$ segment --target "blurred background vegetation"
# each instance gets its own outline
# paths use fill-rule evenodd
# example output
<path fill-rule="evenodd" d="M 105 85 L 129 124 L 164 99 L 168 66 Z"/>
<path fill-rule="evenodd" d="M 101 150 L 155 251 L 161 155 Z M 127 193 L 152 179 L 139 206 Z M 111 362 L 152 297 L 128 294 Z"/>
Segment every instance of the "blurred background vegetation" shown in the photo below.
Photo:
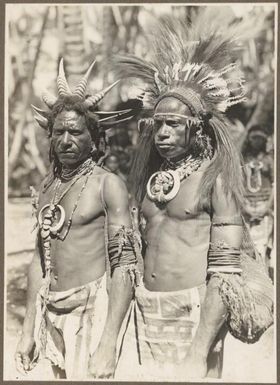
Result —
<path fill-rule="evenodd" d="M 67 5 L 9 4 L 7 8 L 8 32 L 8 42 L 6 54 L 6 72 L 8 99 L 8 141 L 9 175 L 9 197 L 30 196 L 29 185 L 38 185 L 48 169 L 48 139 L 46 133 L 38 127 L 33 118 L 30 103 L 43 108 L 40 97 L 43 90 L 47 89 L 55 95 L 57 70 L 60 57 L 64 57 L 66 70 L 70 85 L 80 78 L 93 60 L 97 60 L 88 91 L 98 91 L 112 81 L 113 76 L 110 70 L 110 59 L 113 54 L 127 52 L 145 57 L 150 53 L 144 34 L 147 25 L 163 13 L 167 13 L 188 18 L 202 6 L 177 6 L 149 4 L 139 6 Z M 233 134 L 238 144 L 242 142 L 247 129 L 257 122 L 269 135 L 273 135 L 274 95 L 274 9 L 271 5 L 255 5 L 235 4 L 230 6 L 211 6 L 214 17 L 220 18 L 222 23 L 229 23 L 238 19 L 257 20 L 258 25 L 256 34 L 247 39 L 241 64 L 246 77 L 248 92 L 248 101 L 237 107 L 232 107 L 227 114 L 232 122 Z M 113 128 L 110 143 L 112 152 L 118 155 L 120 171 L 125 177 L 128 171 L 132 152 L 136 145 L 138 136 L 137 117 L 128 123 Z M 131 87 L 121 86 L 104 98 L 102 109 L 137 107 Z"/>

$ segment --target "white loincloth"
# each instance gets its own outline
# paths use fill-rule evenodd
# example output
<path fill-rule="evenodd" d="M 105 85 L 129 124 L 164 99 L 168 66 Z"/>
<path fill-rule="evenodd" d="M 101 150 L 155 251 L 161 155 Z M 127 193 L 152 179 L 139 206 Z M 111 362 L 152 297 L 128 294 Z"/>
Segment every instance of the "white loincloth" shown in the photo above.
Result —
<path fill-rule="evenodd" d="M 182 364 L 188 352 L 197 329 L 200 319 L 200 307 L 205 295 L 206 288 L 205 284 L 199 287 L 177 291 L 167 292 L 156 292 L 147 290 L 142 284 L 136 288 L 135 299 L 132 304 L 129 312 L 118 364 L 115 376 L 116 380 L 159 381 L 186 381 L 187 375 Z"/>
<path fill-rule="evenodd" d="M 94 281 L 79 287 L 60 292 L 49 291 L 46 313 L 43 319 L 46 323 L 41 324 L 42 320 L 42 316 L 43 288 L 38 292 L 36 305 L 37 311 L 36 315 L 34 335 L 36 346 L 42 346 L 42 339 L 44 348 L 40 350 L 40 358 L 46 358 L 50 360 L 53 365 L 65 370 L 67 379 L 87 379 L 89 355 L 93 353 L 97 347 L 103 331 L 107 314 L 108 297 L 106 290 L 106 275 Z"/>

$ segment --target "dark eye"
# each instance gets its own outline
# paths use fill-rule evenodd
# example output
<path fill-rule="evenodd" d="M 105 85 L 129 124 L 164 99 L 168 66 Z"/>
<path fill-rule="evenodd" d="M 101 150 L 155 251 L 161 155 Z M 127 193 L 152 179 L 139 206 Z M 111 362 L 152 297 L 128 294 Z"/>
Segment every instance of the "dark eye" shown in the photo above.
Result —
<path fill-rule="evenodd" d="M 168 123 L 166 124 L 172 127 L 178 127 L 179 126 L 179 122 L 174 120 L 169 120 L 165 123 Z"/>
<path fill-rule="evenodd" d="M 71 135 L 76 136 L 80 135 L 82 133 L 80 131 L 76 130 L 71 130 L 70 134 L 71 132 Z"/>
<path fill-rule="evenodd" d="M 63 135 L 64 130 L 63 132 L 63 130 L 55 129 L 53 131 L 53 135 L 54 135 L 58 136 Z"/>

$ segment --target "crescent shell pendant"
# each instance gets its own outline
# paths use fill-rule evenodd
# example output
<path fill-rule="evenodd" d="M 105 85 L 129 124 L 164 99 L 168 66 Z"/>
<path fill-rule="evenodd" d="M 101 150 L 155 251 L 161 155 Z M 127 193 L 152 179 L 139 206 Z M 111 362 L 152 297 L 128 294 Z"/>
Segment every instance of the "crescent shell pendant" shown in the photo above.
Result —
<path fill-rule="evenodd" d="M 65 219 L 65 212 L 64 208 L 60 205 L 56 205 L 55 207 L 55 211 L 59 211 L 60 213 L 60 218 L 57 224 L 53 226 L 50 226 L 50 231 L 52 234 L 56 234 L 63 226 Z M 43 223 L 43 213 L 46 209 L 50 208 L 50 204 L 45 204 L 47 205 L 43 206 L 39 213 L 38 218 L 39 226 L 42 227 Z"/>
<path fill-rule="evenodd" d="M 153 174 L 150 178 L 147 184 L 147 194 L 150 200 L 155 201 L 163 202 L 167 202 L 175 198 L 175 197 L 178 193 L 180 188 L 180 178 L 179 173 L 175 170 L 169 170 L 167 171 L 160 171 Z M 161 173 L 166 173 L 172 176 L 173 180 L 173 185 L 170 192 L 166 194 L 162 193 L 161 191 L 161 195 L 160 200 L 157 194 L 153 194 L 151 191 L 151 184 L 153 180 L 158 174 L 163 174 Z"/>

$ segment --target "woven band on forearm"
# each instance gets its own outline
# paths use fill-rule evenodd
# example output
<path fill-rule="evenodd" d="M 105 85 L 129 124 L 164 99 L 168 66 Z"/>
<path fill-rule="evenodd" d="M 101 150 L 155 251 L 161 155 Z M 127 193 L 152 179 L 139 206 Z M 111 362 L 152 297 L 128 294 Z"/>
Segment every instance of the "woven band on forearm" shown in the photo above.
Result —
<path fill-rule="evenodd" d="M 238 248 L 228 246 L 224 245 L 215 245 L 211 244 L 208 253 L 208 264 L 207 273 L 241 273 L 242 271 L 240 257 L 240 249 Z"/>
<path fill-rule="evenodd" d="M 212 226 L 228 226 L 232 225 L 237 226 L 242 226 L 243 224 L 242 219 L 239 215 L 233 216 L 218 216 L 214 215 L 212 219 Z"/>
<path fill-rule="evenodd" d="M 134 243 L 135 243 L 134 235 L 133 233 L 133 229 L 127 228 L 122 226 L 108 242 L 108 248 L 109 260 L 111 268 L 111 276 L 113 272 L 117 267 L 133 265 L 136 266 L 137 262 Z"/>

